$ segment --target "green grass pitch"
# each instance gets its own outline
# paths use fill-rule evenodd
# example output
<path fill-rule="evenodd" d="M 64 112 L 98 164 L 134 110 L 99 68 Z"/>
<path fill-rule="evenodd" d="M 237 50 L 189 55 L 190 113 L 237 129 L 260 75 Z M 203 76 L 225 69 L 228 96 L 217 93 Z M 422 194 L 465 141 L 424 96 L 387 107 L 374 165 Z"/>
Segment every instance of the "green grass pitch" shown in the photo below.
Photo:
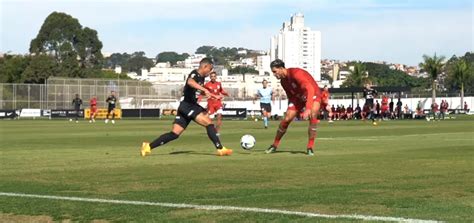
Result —
<path fill-rule="evenodd" d="M 385 121 L 376 126 L 360 121 L 341 121 L 331 124 L 324 122 L 319 124 L 314 157 L 304 155 L 307 139 L 307 122 L 293 122 L 283 140 L 278 153 L 264 155 L 264 150 L 272 143 L 278 122 L 272 121 L 268 130 L 262 129 L 262 122 L 246 121 L 224 121 L 221 138 L 223 144 L 235 151 L 230 157 L 217 157 L 204 129 L 193 122 L 179 139 L 152 151 L 151 156 L 141 158 L 138 151 L 142 140 L 151 140 L 170 130 L 172 120 L 120 120 L 114 125 L 99 122 L 92 124 L 82 121 L 78 124 L 62 120 L 0 120 L 0 192 L 140 201 L 264 208 L 325 214 L 337 216 L 352 214 L 460 222 L 474 222 L 474 118 L 465 116 L 439 122 L 415 121 Z M 97 220 L 107 222 L 269 222 L 325 222 L 358 221 L 350 218 L 328 219 L 279 214 L 216 210 L 205 210 L 120 204 L 111 204 L 18 197 L 0 196 L 0 218 L 12 221 L 34 221 L 39 216 L 56 221 L 67 220 L 86 222 Z M 253 151 L 245 151 L 239 147 L 240 136 L 251 133 L 258 141 Z"/>

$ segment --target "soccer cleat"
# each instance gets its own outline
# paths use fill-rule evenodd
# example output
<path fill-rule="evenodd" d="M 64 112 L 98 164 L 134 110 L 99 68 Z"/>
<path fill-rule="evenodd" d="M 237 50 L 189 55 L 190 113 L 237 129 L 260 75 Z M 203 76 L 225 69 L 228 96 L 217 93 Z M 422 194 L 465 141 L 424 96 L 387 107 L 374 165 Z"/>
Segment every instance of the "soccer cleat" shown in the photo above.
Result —
<path fill-rule="evenodd" d="M 115 124 L 115 121 L 113 120 L 110 121 L 112 122 L 110 123 Z"/>
<path fill-rule="evenodd" d="M 329 123 L 333 123 L 334 121 L 330 119 L 328 122 Z"/>
<path fill-rule="evenodd" d="M 142 157 L 146 157 L 145 156 L 150 154 L 151 153 L 151 149 L 149 143 L 147 142 L 143 142 L 140 150 L 140 154 Z"/>
<path fill-rule="evenodd" d="M 377 122 L 375 122 L 371 123 L 375 126 L 377 125 Z"/>
<path fill-rule="evenodd" d="M 109 120 L 107 118 L 105 121 L 106 125 L 107 124 Z"/>
<path fill-rule="evenodd" d="M 314 153 L 312 149 L 307 149 L 307 155 L 312 156 L 314 156 Z"/>
<path fill-rule="evenodd" d="M 217 149 L 217 151 L 216 155 L 219 156 L 227 156 L 231 155 L 233 151 L 231 150 L 233 149 L 229 149 L 225 147 L 221 148 L 223 149 Z"/>
<path fill-rule="evenodd" d="M 275 153 L 277 149 L 274 145 L 271 145 L 265 152 L 266 154 Z"/>

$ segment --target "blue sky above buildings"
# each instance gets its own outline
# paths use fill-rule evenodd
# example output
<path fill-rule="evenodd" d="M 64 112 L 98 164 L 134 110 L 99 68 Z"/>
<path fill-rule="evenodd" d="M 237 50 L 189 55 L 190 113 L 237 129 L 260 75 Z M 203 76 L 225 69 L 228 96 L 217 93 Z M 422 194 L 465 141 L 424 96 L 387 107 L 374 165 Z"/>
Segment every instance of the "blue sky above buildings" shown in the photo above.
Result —
<path fill-rule="evenodd" d="M 161 51 L 171 51 L 193 53 L 198 46 L 207 45 L 233 47 L 243 47 L 260 50 L 268 50 L 270 46 L 270 37 L 278 32 L 283 22 L 288 21 L 293 13 L 301 12 L 305 15 L 305 25 L 322 32 L 322 58 L 345 60 L 384 61 L 414 65 L 419 63 L 423 54 L 437 53 L 449 57 L 454 54 L 461 55 L 468 51 L 473 51 L 474 39 L 474 26 L 473 3 L 467 0 L 400 0 L 396 1 L 380 0 L 356 0 L 352 1 L 334 0 L 299 0 L 289 1 L 267 0 L 256 1 L 246 0 L 206 0 L 202 1 L 180 0 L 139 0 L 135 1 L 129 0 L 0 0 L 0 33 L 0 52 L 27 53 L 30 41 L 36 36 L 45 18 L 53 11 L 65 12 L 78 19 L 82 25 L 97 30 L 104 45 L 103 52 L 127 52 L 144 51 L 150 57 L 154 57 Z"/>

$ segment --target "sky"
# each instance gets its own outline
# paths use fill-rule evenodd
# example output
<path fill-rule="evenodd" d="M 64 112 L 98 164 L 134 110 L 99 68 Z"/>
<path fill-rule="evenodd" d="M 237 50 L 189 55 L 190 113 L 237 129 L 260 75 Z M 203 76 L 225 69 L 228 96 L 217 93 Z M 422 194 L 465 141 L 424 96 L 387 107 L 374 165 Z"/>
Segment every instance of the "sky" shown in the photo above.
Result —
<path fill-rule="evenodd" d="M 78 19 L 82 26 L 97 30 L 99 37 L 103 44 L 102 52 L 117 53 L 144 51 L 148 57 L 153 58 L 160 52 L 169 51 L 192 54 L 199 46 L 208 45 L 219 47 L 241 47 L 258 50 L 269 50 L 271 36 L 276 35 L 285 21 L 289 21 L 292 14 L 299 12 L 304 13 L 305 25 L 322 33 L 322 58 L 342 60 L 379 61 L 417 65 L 422 59 L 423 54 L 432 55 L 436 53 L 447 57 L 464 55 L 468 51 L 473 51 L 474 41 L 474 21 L 473 4 L 471 0 L 331 0 L 203 0 L 199 1 L 185 0 L 6 0 L 0 0 L 0 52 L 24 54 L 28 52 L 30 41 L 35 38 L 46 17 L 54 11 L 66 13 Z"/>

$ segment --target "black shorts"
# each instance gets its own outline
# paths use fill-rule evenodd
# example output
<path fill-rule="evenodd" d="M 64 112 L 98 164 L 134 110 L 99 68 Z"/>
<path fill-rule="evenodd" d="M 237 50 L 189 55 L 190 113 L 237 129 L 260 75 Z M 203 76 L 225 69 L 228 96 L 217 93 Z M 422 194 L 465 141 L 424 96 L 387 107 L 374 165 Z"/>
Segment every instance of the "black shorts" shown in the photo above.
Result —
<path fill-rule="evenodd" d="M 108 107 L 108 112 L 106 113 L 109 113 L 116 108 L 114 107 Z"/>
<path fill-rule="evenodd" d="M 271 104 L 269 103 L 260 103 L 260 105 L 262 112 L 265 111 L 269 113 L 271 113 Z"/>
<path fill-rule="evenodd" d="M 186 128 L 192 120 L 196 120 L 194 119 L 200 114 L 206 112 L 206 110 L 198 104 L 196 103 L 190 103 L 183 101 L 179 104 L 177 114 L 173 123 L 173 124 L 177 124 L 184 128 Z"/>

